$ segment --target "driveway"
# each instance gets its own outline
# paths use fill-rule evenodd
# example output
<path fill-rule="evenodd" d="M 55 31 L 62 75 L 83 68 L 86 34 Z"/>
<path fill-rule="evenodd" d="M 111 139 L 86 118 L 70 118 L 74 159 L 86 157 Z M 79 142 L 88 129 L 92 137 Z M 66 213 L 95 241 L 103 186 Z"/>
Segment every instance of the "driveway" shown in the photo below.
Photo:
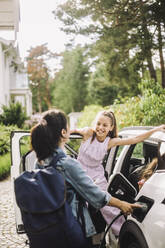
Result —
<path fill-rule="evenodd" d="M 0 181 L 0 248 L 29 248 L 29 246 L 25 243 L 27 239 L 26 235 L 24 234 L 19 234 L 19 236 L 16 232 L 15 219 L 14 213 L 13 200 L 11 188 L 11 184 L 10 177 L 3 181 Z M 112 246 L 107 245 L 107 248 L 114 248 L 113 243 Z"/>
<path fill-rule="evenodd" d="M 14 212 L 12 195 L 10 177 L 5 180 L 0 182 L 0 248 L 21 248 L 25 247 L 28 248 L 28 245 L 25 243 L 27 239 L 25 234 L 18 235 L 16 232 L 15 219 Z"/>

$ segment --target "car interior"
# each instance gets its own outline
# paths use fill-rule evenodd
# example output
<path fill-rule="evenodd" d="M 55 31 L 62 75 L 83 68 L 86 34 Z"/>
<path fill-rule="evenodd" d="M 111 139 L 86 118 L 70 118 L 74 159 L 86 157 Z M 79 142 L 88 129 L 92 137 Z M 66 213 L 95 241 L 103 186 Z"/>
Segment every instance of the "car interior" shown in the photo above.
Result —
<path fill-rule="evenodd" d="M 124 160 L 121 172 L 132 184 L 136 189 L 138 191 L 139 191 L 138 182 L 140 178 L 142 172 L 146 166 L 146 165 L 152 161 L 152 159 L 158 156 L 158 145 L 152 143 L 142 142 L 137 144 L 131 145 L 128 151 L 127 155 Z"/>

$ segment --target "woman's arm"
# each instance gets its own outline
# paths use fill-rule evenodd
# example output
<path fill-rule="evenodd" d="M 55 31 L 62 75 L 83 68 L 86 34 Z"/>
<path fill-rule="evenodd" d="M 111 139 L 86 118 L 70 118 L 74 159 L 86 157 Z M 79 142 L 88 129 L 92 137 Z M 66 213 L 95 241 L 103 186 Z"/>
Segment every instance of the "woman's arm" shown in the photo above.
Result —
<path fill-rule="evenodd" d="M 165 131 L 165 125 L 162 125 L 158 126 L 144 133 L 134 137 L 130 138 L 120 139 L 122 138 L 116 138 L 110 139 L 108 147 L 109 149 L 113 147 L 113 146 L 122 145 L 126 145 L 135 144 L 140 142 L 147 138 L 155 132 L 158 131 Z"/>
<path fill-rule="evenodd" d="M 65 161 L 64 168 L 65 178 L 81 196 L 90 204 L 97 209 L 99 209 L 106 205 L 109 206 L 114 206 L 120 209 L 123 213 L 127 215 L 133 212 L 133 208 L 142 207 L 137 204 L 131 204 L 113 197 L 107 192 L 106 191 L 102 191 L 97 185 L 93 183 L 92 179 L 88 176 L 86 174 L 84 170 L 82 170 L 80 163 L 73 159 L 68 157 Z"/>

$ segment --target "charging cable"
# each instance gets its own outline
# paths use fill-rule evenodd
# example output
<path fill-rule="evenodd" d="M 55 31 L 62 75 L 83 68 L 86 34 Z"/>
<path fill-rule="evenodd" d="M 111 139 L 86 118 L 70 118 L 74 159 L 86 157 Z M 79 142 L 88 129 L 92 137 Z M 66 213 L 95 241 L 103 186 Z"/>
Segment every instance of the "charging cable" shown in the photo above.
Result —
<path fill-rule="evenodd" d="M 104 244 L 106 235 L 109 230 L 114 222 L 121 216 L 124 215 L 121 211 L 111 222 L 105 231 L 103 238 L 99 247 L 100 248 L 104 248 L 103 245 Z M 145 213 L 148 211 L 148 207 L 146 203 L 140 202 L 135 202 L 140 205 L 141 205 L 141 208 L 134 209 L 133 212 L 134 214 Z"/>
<path fill-rule="evenodd" d="M 107 233 L 113 224 L 120 216 L 124 215 L 121 211 L 111 222 L 105 231 L 103 238 L 99 247 L 100 248 L 105 248 L 103 246 L 105 239 Z"/>

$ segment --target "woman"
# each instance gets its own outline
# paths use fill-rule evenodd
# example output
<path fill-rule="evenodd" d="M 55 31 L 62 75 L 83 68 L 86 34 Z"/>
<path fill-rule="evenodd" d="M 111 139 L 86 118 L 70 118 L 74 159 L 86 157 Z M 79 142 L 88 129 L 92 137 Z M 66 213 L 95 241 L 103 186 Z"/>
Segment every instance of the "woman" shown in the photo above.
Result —
<path fill-rule="evenodd" d="M 44 247 L 52 248 L 56 247 L 65 248 L 85 248 L 92 247 L 90 237 L 95 234 L 95 229 L 86 208 L 85 203 L 86 202 L 98 209 L 99 209 L 106 205 L 109 206 L 114 206 L 120 209 L 125 215 L 132 213 L 134 208 L 141 207 L 137 204 L 130 204 L 124 201 L 121 201 L 113 197 L 107 192 L 101 191 L 86 174 L 77 160 L 65 155 L 65 157 L 60 159 L 57 163 L 59 171 L 62 173 L 67 183 L 67 199 L 72 209 L 73 214 L 77 220 L 77 206 L 78 200 L 76 197 L 77 194 L 81 196 L 84 202 L 83 207 L 84 219 L 86 224 L 84 233 L 80 225 L 79 232 L 73 225 L 73 228 L 65 231 L 59 226 L 50 228 L 50 230 L 44 231 L 37 235 L 28 234 L 31 248 L 46 248 Z M 33 127 L 31 131 L 31 145 L 36 154 L 38 160 L 36 165 L 40 168 L 43 168 L 51 162 L 53 157 L 64 153 L 64 146 L 69 138 L 70 132 L 65 114 L 61 111 L 57 110 L 50 110 L 44 114 L 43 118 L 40 123 Z"/>

